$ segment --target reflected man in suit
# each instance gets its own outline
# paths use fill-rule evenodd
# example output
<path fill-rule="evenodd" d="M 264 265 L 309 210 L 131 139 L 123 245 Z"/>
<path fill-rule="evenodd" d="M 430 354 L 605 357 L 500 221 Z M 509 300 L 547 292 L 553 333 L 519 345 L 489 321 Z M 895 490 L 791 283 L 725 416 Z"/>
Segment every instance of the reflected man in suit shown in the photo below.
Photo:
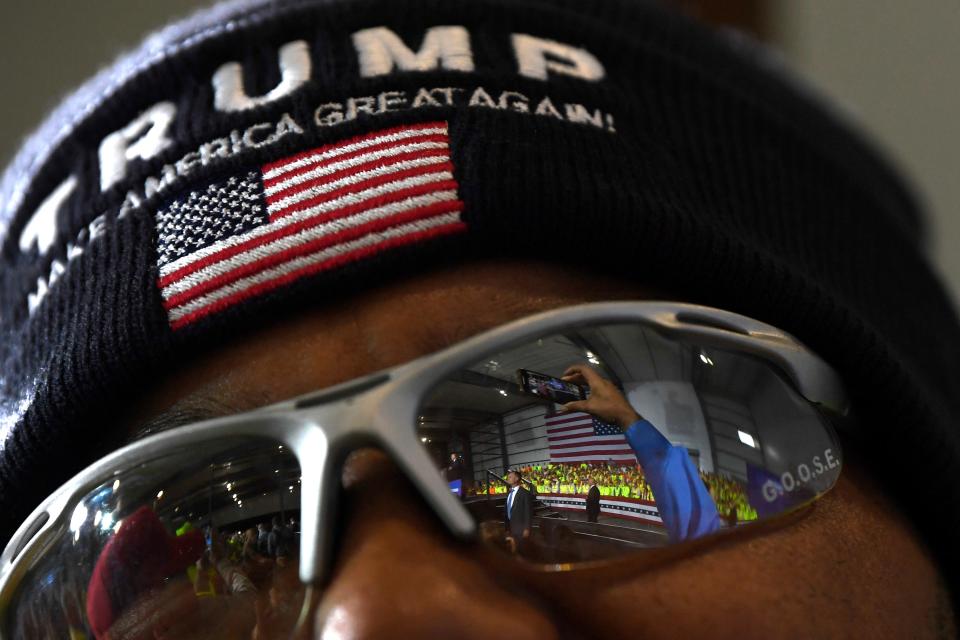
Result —
<path fill-rule="evenodd" d="M 463 462 L 456 452 L 452 452 L 450 455 L 450 461 L 448 466 L 444 470 L 444 474 L 447 481 L 449 482 L 463 479 Z"/>
<path fill-rule="evenodd" d="M 600 492 L 595 479 L 590 479 L 590 487 L 587 494 L 586 503 L 586 510 L 588 521 L 589 522 L 597 523 L 600 512 Z"/>
<path fill-rule="evenodd" d="M 531 534 L 533 508 L 533 501 L 530 492 L 522 486 L 520 474 L 514 470 L 510 470 L 506 476 L 506 481 L 511 488 L 507 495 L 504 514 L 504 520 L 508 540 L 515 551 L 523 553 Z"/>

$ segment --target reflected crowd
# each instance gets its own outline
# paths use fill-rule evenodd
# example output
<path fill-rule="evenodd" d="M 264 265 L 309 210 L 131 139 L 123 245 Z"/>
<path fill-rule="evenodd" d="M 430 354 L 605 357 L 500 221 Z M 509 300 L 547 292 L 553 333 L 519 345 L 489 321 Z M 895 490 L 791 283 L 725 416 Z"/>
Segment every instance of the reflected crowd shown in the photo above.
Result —
<path fill-rule="evenodd" d="M 655 503 L 655 497 L 640 465 L 614 465 L 607 463 L 546 463 L 518 467 L 527 486 L 532 486 L 538 494 L 556 494 L 586 496 L 592 483 L 596 484 L 602 498 L 633 498 Z M 700 476 L 717 506 L 722 518 L 732 523 L 757 520 L 757 512 L 749 503 L 746 487 L 741 481 L 720 474 L 701 471 Z M 470 488 L 469 493 L 476 496 L 506 494 L 508 489 L 505 484 L 495 481 L 476 484 Z"/>
<path fill-rule="evenodd" d="M 71 571 L 70 564 L 59 565 L 33 590 L 23 593 L 12 636 L 26 638 L 67 638 L 74 640 L 188 640 L 217 637 L 256 640 L 287 639 L 298 618 L 306 591 L 298 577 L 299 534 L 296 520 L 275 518 L 245 530 L 219 531 L 213 527 L 182 523 L 175 529 L 161 519 L 152 507 L 144 505 L 122 520 L 101 550 L 94 535 L 76 540 L 89 545 L 94 566 L 91 573 Z"/>
<path fill-rule="evenodd" d="M 222 535 L 209 528 L 205 532 L 208 542 L 208 550 L 185 572 L 197 598 L 245 598 L 250 606 L 247 611 L 246 622 L 238 624 L 238 637 L 248 637 L 252 640 L 285 637 L 294 626 L 303 598 L 303 588 L 298 576 L 298 563 L 299 537 L 296 531 L 296 522 L 281 523 L 275 516 L 270 527 L 261 522 L 257 527 Z"/>

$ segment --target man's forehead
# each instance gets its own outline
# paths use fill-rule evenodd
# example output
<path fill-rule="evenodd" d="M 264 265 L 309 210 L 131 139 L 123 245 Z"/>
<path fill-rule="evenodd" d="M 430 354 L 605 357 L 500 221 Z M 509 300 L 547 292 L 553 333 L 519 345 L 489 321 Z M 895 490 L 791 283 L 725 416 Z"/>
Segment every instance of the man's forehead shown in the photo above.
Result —
<path fill-rule="evenodd" d="M 132 440 L 197 421 L 253 409 L 382 370 L 443 349 L 472 336 L 525 315 L 562 306 L 607 299 L 640 299 L 652 297 L 651 289 L 613 276 L 557 264 L 528 261 L 484 261 L 428 272 L 366 291 L 352 298 L 327 304 L 285 319 L 202 356 L 163 381 L 137 401 L 130 424 L 125 426 Z"/>

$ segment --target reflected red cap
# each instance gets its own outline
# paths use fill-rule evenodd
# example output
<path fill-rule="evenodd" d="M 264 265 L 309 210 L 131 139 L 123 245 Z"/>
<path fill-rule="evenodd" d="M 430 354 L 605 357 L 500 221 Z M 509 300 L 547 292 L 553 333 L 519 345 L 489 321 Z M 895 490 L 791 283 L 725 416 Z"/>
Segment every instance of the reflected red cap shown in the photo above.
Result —
<path fill-rule="evenodd" d="M 115 619 L 144 592 L 159 587 L 165 579 L 183 571 L 201 556 L 205 544 L 200 531 L 194 530 L 177 537 L 169 534 L 154 511 L 145 505 L 123 521 L 117 533 L 108 543 L 99 556 L 88 586 L 86 608 L 91 629 L 97 639 L 109 638 L 108 633 Z"/>

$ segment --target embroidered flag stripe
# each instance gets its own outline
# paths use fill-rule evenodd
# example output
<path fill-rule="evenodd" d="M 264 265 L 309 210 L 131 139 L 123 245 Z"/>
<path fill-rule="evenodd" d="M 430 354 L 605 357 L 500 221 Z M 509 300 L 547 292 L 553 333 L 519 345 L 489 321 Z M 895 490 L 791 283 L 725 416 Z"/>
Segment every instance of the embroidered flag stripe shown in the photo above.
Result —
<path fill-rule="evenodd" d="M 298 189 L 305 183 L 320 178 L 329 179 L 333 176 L 346 174 L 360 170 L 364 165 L 375 164 L 380 160 L 387 158 L 397 160 L 433 152 L 445 153 L 449 147 L 445 141 L 428 142 L 430 141 L 387 146 L 381 149 L 361 151 L 339 158 L 334 162 L 327 162 L 316 165 L 309 165 L 273 183 L 264 180 L 266 196 L 273 196 Z"/>
<path fill-rule="evenodd" d="M 432 167 L 422 167 L 389 175 L 377 177 L 363 183 L 342 188 L 333 192 L 305 199 L 293 206 L 286 206 L 268 199 L 268 208 L 271 218 L 275 219 L 302 211 L 310 210 L 321 205 L 343 201 L 347 202 L 376 197 L 382 194 L 443 180 L 452 181 L 454 177 L 450 171 L 437 171 Z"/>
<path fill-rule="evenodd" d="M 321 230 L 331 230 L 352 224 L 361 224 L 372 217 L 401 212 L 406 209 L 441 202 L 458 203 L 455 189 L 457 184 L 452 180 L 406 188 L 404 183 L 393 185 L 399 190 L 395 193 L 380 194 L 367 200 L 352 198 L 350 204 L 340 201 L 331 206 L 310 208 L 299 215 L 280 219 L 277 224 L 263 227 L 231 242 L 225 242 L 219 251 L 208 252 L 173 272 L 161 277 L 160 283 L 166 292 L 170 284 L 179 281 L 196 284 L 196 279 L 188 276 L 219 264 L 230 265 L 229 259 L 284 237 L 306 239 L 305 231 L 342 218 L 350 218 L 336 227 L 328 225 Z M 448 186 L 448 190 L 436 191 L 437 184 Z"/>
<path fill-rule="evenodd" d="M 286 238 L 257 248 L 249 253 L 239 255 L 232 261 L 217 264 L 186 279 L 182 286 L 177 282 L 164 289 L 164 295 L 168 297 L 164 306 L 169 310 L 202 296 L 214 290 L 242 279 L 265 268 L 277 265 L 302 255 L 318 251 L 342 242 L 346 242 L 371 233 L 384 230 L 394 225 L 432 217 L 444 213 L 458 213 L 463 209 L 459 202 L 435 204 L 410 210 L 386 220 L 371 216 L 369 221 L 356 227 L 345 226 L 333 232 L 323 227 L 312 229 L 313 233 L 304 233 L 297 244 L 290 246 Z M 352 220 L 362 219 L 362 216 L 355 216 Z"/>
<path fill-rule="evenodd" d="M 394 248 L 467 229 L 460 217 L 464 207 L 454 173 L 446 122 L 435 122 L 380 131 L 303 152 L 213 184 L 177 199 L 157 211 L 159 287 L 170 325 L 175 329 L 307 276 Z"/>
<path fill-rule="evenodd" d="M 378 179 L 389 180 L 390 176 L 402 177 L 415 174 L 417 169 L 429 166 L 433 171 L 446 170 L 453 172 L 452 164 L 447 161 L 448 154 L 444 151 L 412 153 L 410 159 L 397 158 L 395 163 L 385 166 L 376 161 L 349 171 L 345 171 L 326 180 L 317 179 L 299 189 L 291 189 L 288 196 L 286 191 L 275 194 L 277 199 L 271 201 L 271 206 L 281 209 L 325 194 L 344 192 L 350 186 L 368 186 Z"/>
<path fill-rule="evenodd" d="M 200 268 L 196 263 L 209 263 L 211 257 L 222 251 L 227 251 L 227 256 L 256 244 L 257 239 L 268 237 L 274 238 L 285 233 L 289 234 L 314 224 L 337 217 L 336 213 L 337 205 L 346 203 L 354 208 L 340 212 L 344 215 L 348 215 L 359 208 L 365 206 L 360 197 L 354 196 L 346 200 L 323 207 L 315 207 L 276 219 L 271 225 L 263 225 L 242 236 L 235 236 L 227 239 L 217 246 L 201 248 L 192 254 L 176 260 L 162 267 L 160 271 L 163 285 L 169 280 L 179 278 Z M 402 200 L 404 195 L 408 196 L 415 191 L 407 189 L 404 193 L 395 193 L 392 200 Z M 381 190 L 372 196 L 381 195 L 378 201 L 389 202 L 382 195 L 390 190 Z M 398 190 L 403 190 L 408 184 L 399 182 L 393 187 Z"/>
<path fill-rule="evenodd" d="M 391 249 L 466 230 L 466 224 L 460 221 L 458 213 L 445 217 L 435 218 L 421 223 L 391 228 L 379 236 L 369 235 L 354 242 L 341 244 L 326 251 L 291 262 L 286 272 L 276 269 L 263 273 L 226 291 L 222 297 L 211 297 L 209 304 L 181 310 L 171 314 L 170 324 L 173 329 L 177 329 L 211 314 L 221 311 L 237 303 L 291 283 L 300 278 L 334 268 Z"/>
<path fill-rule="evenodd" d="M 402 126 L 356 137 L 341 143 L 336 143 L 310 150 L 264 165 L 264 179 L 271 180 L 283 174 L 326 159 L 330 159 L 345 154 L 384 143 L 397 143 L 417 136 L 434 134 L 447 135 L 447 125 L 444 121 L 417 125 Z"/>

